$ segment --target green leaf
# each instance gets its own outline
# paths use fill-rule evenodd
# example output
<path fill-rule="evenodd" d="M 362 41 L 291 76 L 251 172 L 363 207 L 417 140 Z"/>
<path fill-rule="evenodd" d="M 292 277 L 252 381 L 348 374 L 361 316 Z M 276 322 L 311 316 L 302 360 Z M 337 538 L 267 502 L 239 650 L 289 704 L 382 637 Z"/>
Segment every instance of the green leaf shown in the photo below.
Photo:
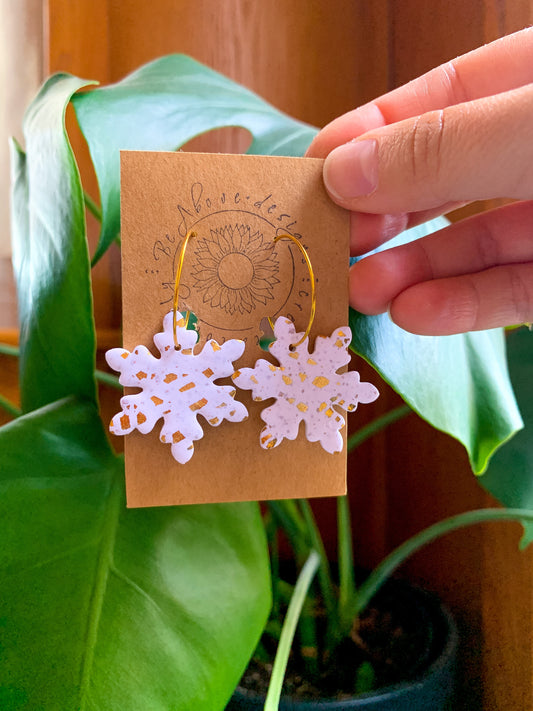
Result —
<path fill-rule="evenodd" d="M 376 675 L 373 666 L 368 660 L 359 665 L 356 671 L 354 688 L 356 694 L 361 694 L 371 692 L 375 687 L 375 683 Z"/>
<path fill-rule="evenodd" d="M 520 432 L 503 448 L 494 455 L 486 472 L 480 479 L 480 484 L 490 493 L 506 506 L 533 509 L 533 378 L 533 333 L 525 327 L 507 333 L 507 344 L 511 379 L 516 393 L 519 406 L 525 422 L 525 428 Z M 526 524 L 522 545 L 526 545 L 533 541 L 533 523 Z"/>
<path fill-rule="evenodd" d="M 392 551 L 369 575 L 359 588 L 352 611 L 353 618 L 364 610 L 372 598 L 391 575 L 401 565 L 412 555 L 425 546 L 444 535 L 453 531 L 480 523 L 512 521 L 533 525 L 533 509 L 504 509 L 489 508 L 469 511 L 441 520 L 416 534 Z"/>
<path fill-rule="evenodd" d="M 89 82 L 64 74 L 57 74 L 46 82 L 28 109 L 24 121 L 26 155 L 14 141 L 12 147 L 12 221 L 13 257 L 19 304 L 21 358 L 20 363 L 21 407 L 26 413 L 72 393 L 96 401 L 96 388 L 94 378 L 95 343 L 88 252 L 86 237 L 83 196 L 78 172 L 64 128 L 65 109 L 72 94 Z"/>
<path fill-rule="evenodd" d="M 276 654 L 264 707 L 265 711 L 277 711 L 281 694 L 284 678 L 297 624 L 309 589 L 313 578 L 320 564 L 320 556 L 315 550 L 311 550 L 303 567 L 299 574 L 283 625 L 279 643 Z"/>
<path fill-rule="evenodd" d="M 264 532 L 257 505 L 249 503 L 126 510 L 124 503 L 122 462 L 111 453 L 94 405 L 69 398 L 26 415 L 0 429 L 0 580 L 0 707 L 3 711 L 41 709 L 48 711 L 147 709 L 151 711 L 223 709 L 260 636 L 270 603 L 270 585 Z"/>
<path fill-rule="evenodd" d="M 463 443 L 467 450 L 472 468 L 477 474 L 484 471 L 493 452 L 523 426 L 509 378 L 506 360 L 504 333 L 499 329 L 442 337 L 415 336 L 397 327 L 386 314 L 368 317 L 351 310 L 350 320 L 353 336 L 352 349 L 367 360 L 419 415 L 436 428 L 449 434 Z M 449 224 L 443 217 L 406 231 L 387 245 L 392 246 L 420 238 Z"/>
<path fill-rule="evenodd" d="M 98 260 L 120 231 L 119 180 L 119 150 L 175 150 L 197 135 L 220 127 L 241 126 L 252 133 L 252 141 L 249 152 L 259 154 L 302 155 L 317 130 L 281 113 L 255 94 L 218 73 L 186 56 L 180 55 L 169 55 L 145 65 L 118 83 L 75 96 L 73 102 L 81 129 L 87 141 L 99 183 L 103 217 L 101 238 L 93 261 Z"/>

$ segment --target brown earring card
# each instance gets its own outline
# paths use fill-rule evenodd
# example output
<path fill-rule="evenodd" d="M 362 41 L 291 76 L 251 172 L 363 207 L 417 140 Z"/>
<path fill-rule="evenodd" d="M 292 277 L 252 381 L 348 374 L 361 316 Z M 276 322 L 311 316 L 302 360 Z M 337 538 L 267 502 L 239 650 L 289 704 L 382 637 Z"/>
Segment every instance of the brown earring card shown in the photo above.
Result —
<path fill-rule="evenodd" d="M 287 316 L 300 332 L 307 328 L 311 306 L 310 274 L 298 247 L 287 239 L 273 243 L 277 235 L 292 234 L 304 245 L 313 267 L 316 287 L 316 313 L 310 336 L 309 352 L 313 352 L 316 335 L 329 336 L 337 327 L 348 326 L 349 215 L 329 200 L 322 182 L 322 160 L 266 156 L 126 151 L 121 153 L 121 196 L 123 308 L 123 346 L 130 351 L 142 343 L 157 357 L 152 337 L 162 330 L 163 318 L 172 308 L 175 276 L 182 241 L 190 228 L 196 232 L 186 248 L 179 292 L 179 311 L 189 309 L 196 316 L 200 339 L 194 350 L 196 354 L 211 337 L 221 343 L 235 337 L 245 341 L 245 351 L 234 368 L 253 367 L 259 357 L 278 365 L 276 359 L 258 346 L 268 317 Z M 250 391 L 237 389 L 235 398 L 246 406 L 250 416 L 242 423 L 224 422 L 215 428 L 198 416 L 205 436 L 194 443 L 194 456 L 184 465 L 172 458 L 170 446 L 159 441 L 162 419 L 148 435 L 135 431 L 125 436 L 127 506 L 134 507 L 344 495 L 346 491 L 346 444 L 342 452 L 329 455 L 318 442 L 307 441 L 303 422 L 297 438 L 265 451 L 258 442 L 264 424 L 259 413 L 274 401 L 253 402 Z M 216 382 L 231 385 L 230 377 Z"/>

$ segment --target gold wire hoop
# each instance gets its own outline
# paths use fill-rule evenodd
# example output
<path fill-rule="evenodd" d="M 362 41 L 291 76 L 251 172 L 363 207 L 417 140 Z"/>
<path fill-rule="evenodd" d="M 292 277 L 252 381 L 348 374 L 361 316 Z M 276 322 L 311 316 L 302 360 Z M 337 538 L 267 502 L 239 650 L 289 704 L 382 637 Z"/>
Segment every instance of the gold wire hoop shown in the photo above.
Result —
<path fill-rule="evenodd" d="M 192 230 L 188 230 L 182 244 L 179 256 L 174 287 L 173 310 L 173 335 L 175 348 L 178 349 L 179 347 L 176 334 L 179 287 L 184 261 L 185 253 L 189 240 L 198 235 Z M 190 315 L 190 311 L 188 309 L 185 319 L 185 327 L 187 327 Z"/>
<path fill-rule="evenodd" d="M 311 284 L 311 307 L 309 321 L 304 334 L 299 341 L 291 345 L 292 349 L 298 347 L 309 335 L 314 320 L 316 309 L 315 277 L 313 268 L 310 259 L 306 250 L 298 239 L 292 235 L 288 234 L 282 234 L 274 237 L 274 243 L 275 243 L 283 239 L 288 239 L 297 245 L 304 258 L 309 271 Z M 272 319 L 268 316 L 268 320 L 271 327 L 274 331 L 274 325 Z"/>

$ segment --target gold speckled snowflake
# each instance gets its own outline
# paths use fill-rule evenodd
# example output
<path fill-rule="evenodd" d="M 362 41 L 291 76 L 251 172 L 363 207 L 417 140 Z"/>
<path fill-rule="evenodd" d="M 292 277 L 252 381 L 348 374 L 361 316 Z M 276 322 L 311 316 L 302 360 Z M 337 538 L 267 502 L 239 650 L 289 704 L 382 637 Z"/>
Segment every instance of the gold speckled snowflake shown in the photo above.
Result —
<path fill-rule="evenodd" d="M 234 400 L 235 390 L 232 386 L 215 385 L 214 379 L 229 376 L 234 372 L 233 361 L 241 357 L 245 345 L 243 341 L 231 339 L 220 345 L 214 340 L 208 341 L 197 355 L 192 352 L 198 337 L 197 332 L 186 328 L 184 319 L 180 313 L 176 333 L 179 349 L 175 348 L 173 333 L 173 311 L 164 316 L 163 332 L 154 335 L 154 342 L 162 357 L 156 359 L 144 345 L 137 346 L 132 352 L 119 348 L 112 349 L 106 353 L 107 363 L 115 370 L 121 373 L 119 380 L 123 386 L 141 387 L 141 392 L 121 398 L 122 411 L 114 416 L 110 425 L 111 432 L 118 435 L 125 435 L 136 429 L 143 434 L 150 432 L 161 417 L 164 421 L 160 436 L 161 442 L 170 444 L 173 457 L 180 463 L 186 463 L 194 453 L 194 441 L 203 438 L 203 430 L 197 418 L 200 414 L 211 426 L 219 426 L 224 419 L 234 422 L 242 422 L 248 415 L 245 405 Z"/>
<path fill-rule="evenodd" d="M 260 434 L 261 447 L 268 449 L 279 445 L 284 438 L 292 440 L 297 437 L 300 422 L 304 420 L 307 439 L 312 442 L 318 441 L 327 452 L 332 453 L 342 451 L 343 439 L 340 433 L 345 424 L 345 420 L 338 410 L 354 411 L 359 403 L 368 403 L 375 400 L 379 393 L 371 383 L 361 381 L 357 370 L 339 374 L 335 372 L 351 360 L 347 348 L 351 340 L 351 332 L 348 327 L 338 328 L 328 337 L 317 337 L 314 352 L 309 355 L 307 338 L 299 346 L 291 347 L 304 335 L 296 332 L 293 323 L 284 317 L 279 317 L 274 324 L 274 339 L 268 350 L 279 360 L 279 367 L 263 359 L 258 360 L 253 368 L 244 368 L 235 372 L 232 378 L 239 388 L 252 390 L 252 395 L 256 402 L 275 397 L 275 403 L 262 411 L 261 417 L 266 424 Z"/>

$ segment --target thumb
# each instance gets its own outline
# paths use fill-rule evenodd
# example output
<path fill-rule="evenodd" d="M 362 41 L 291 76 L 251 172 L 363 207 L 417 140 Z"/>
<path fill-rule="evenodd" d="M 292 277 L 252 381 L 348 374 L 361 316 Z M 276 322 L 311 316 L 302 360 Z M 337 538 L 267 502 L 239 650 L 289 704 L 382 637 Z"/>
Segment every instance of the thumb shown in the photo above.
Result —
<path fill-rule="evenodd" d="M 332 198 L 342 206 L 359 212 L 392 214 L 428 210 L 453 202 L 462 202 L 499 197 L 529 199 L 533 198 L 533 84 L 511 91 L 446 108 L 369 131 L 351 142 L 338 147 L 329 154 L 324 163 L 324 183 Z"/>

